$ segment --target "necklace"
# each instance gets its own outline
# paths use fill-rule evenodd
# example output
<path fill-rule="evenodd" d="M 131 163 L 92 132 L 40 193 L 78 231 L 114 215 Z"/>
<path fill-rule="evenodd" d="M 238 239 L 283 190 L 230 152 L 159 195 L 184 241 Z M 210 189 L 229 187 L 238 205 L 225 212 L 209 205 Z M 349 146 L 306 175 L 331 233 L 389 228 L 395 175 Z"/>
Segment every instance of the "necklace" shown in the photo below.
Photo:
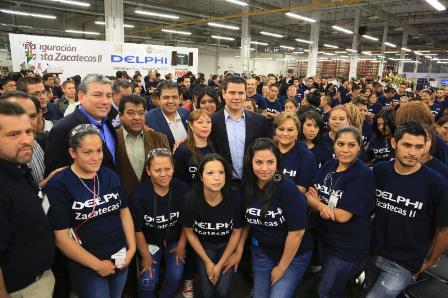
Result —
<path fill-rule="evenodd" d="M 94 187 L 93 191 L 88 187 L 80 177 L 76 175 L 84 187 L 92 194 L 94 199 L 97 198 L 99 198 L 100 190 L 100 184 L 99 179 L 96 179 L 96 175 L 97 177 L 96 173 L 93 178 L 93 187 Z M 98 191 L 96 193 L 95 180 L 97 180 L 97 187 Z"/>

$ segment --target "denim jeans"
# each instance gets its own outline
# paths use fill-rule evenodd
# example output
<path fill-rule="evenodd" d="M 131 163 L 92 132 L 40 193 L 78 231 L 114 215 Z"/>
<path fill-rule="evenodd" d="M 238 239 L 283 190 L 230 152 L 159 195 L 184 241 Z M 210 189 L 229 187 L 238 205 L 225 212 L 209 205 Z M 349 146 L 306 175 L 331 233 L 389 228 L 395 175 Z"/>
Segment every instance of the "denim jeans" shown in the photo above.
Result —
<path fill-rule="evenodd" d="M 276 282 L 272 287 L 271 284 L 271 273 L 273 268 L 278 265 L 278 262 L 266 254 L 260 247 L 252 246 L 252 264 L 254 284 L 254 298 L 289 298 L 294 296 L 296 288 L 311 260 L 312 251 L 294 257 L 281 279 Z"/>
<path fill-rule="evenodd" d="M 197 255 L 197 265 L 199 277 L 199 282 L 203 298 L 218 298 L 231 297 L 231 284 L 233 280 L 234 274 L 234 270 L 230 269 L 225 273 L 221 272 L 218 282 L 215 286 L 210 282 L 206 269 L 204 262 Z M 215 265 L 220 259 L 226 247 L 227 243 L 218 244 L 206 243 L 202 243 L 204 249 L 207 255 Z"/>
<path fill-rule="evenodd" d="M 374 285 L 370 289 L 366 297 L 367 298 L 390 298 L 397 297 L 406 288 L 415 281 L 413 275 L 410 271 L 394 262 L 380 256 L 378 256 L 373 259 L 373 274 L 369 274 L 373 279 L 369 282 Z"/>
<path fill-rule="evenodd" d="M 121 298 L 125 284 L 128 270 L 127 268 L 115 271 L 115 274 L 104 277 L 101 276 L 96 272 L 90 269 L 74 263 L 70 261 L 69 267 L 71 282 L 73 289 L 78 297 L 87 298 L 102 298 L 106 297 L 115 298 Z"/>
<path fill-rule="evenodd" d="M 138 280 L 138 292 L 140 298 L 150 298 L 155 297 L 155 290 L 157 287 L 159 280 L 162 254 L 165 262 L 165 269 L 164 280 L 161 291 L 160 296 L 162 298 L 174 297 L 178 290 L 182 279 L 184 267 L 184 263 L 180 261 L 181 262 L 176 263 L 176 257 L 175 253 L 170 253 L 170 251 L 177 246 L 177 242 L 171 244 L 166 248 L 160 247 L 158 251 L 152 256 L 155 263 L 153 263 L 151 272 L 146 271 L 139 275 Z"/>
<path fill-rule="evenodd" d="M 332 256 L 324 254 L 321 254 L 322 260 L 322 276 L 318 288 L 318 293 L 320 298 L 341 298 L 346 296 L 345 291 L 347 284 L 356 274 L 360 272 L 363 267 L 364 262 L 360 261 L 348 261 Z"/>

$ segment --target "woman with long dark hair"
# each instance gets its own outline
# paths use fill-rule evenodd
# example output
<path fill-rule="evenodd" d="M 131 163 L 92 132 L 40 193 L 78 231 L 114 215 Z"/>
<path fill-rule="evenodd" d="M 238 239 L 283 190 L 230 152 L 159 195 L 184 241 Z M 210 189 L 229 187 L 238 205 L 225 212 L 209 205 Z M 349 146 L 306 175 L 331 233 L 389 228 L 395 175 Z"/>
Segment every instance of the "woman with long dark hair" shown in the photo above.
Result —
<path fill-rule="evenodd" d="M 383 109 L 374 117 L 372 127 L 375 135 L 370 141 L 367 146 L 366 152 L 368 157 L 369 163 L 373 165 L 381 161 L 387 161 L 393 158 L 395 154 L 391 144 L 391 140 L 394 134 L 395 130 L 395 110 L 391 108 L 389 109 Z"/>
<path fill-rule="evenodd" d="M 224 269 L 224 265 L 235 250 L 241 234 L 241 227 L 243 223 L 241 202 L 239 193 L 230 189 L 232 173 L 230 167 L 222 157 L 216 154 L 207 154 L 202 160 L 198 167 L 192 191 L 185 196 L 185 207 L 182 213 L 181 222 L 189 242 L 198 256 L 197 264 L 202 297 L 206 298 L 213 297 L 231 297 L 231 283 L 235 272 L 228 268 Z"/>

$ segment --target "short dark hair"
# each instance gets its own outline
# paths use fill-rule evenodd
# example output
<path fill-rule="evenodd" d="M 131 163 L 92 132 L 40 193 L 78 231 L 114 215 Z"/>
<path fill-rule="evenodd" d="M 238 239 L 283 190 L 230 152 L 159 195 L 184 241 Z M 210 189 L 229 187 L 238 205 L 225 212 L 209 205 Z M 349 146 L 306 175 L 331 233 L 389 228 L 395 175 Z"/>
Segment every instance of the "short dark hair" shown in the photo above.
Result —
<path fill-rule="evenodd" d="M 396 91 L 393 87 L 389 86 L 386 86 L 384 89 L 384 93 L 395 93 Z"/>
<path fill-rule="evenodd" d="M 8 101 L 3 100 L 1 101 L 0 102 L 0 115 L 13 116 L 21 116 L 25 114 L 26 114 L 26 112 L 23 107 L 22 107 L 16 103 L 12 102 L 8 102 Z"/>
<path fill-rule="evenodd" d="M 62 84 L 62 88 L 67 88 L 65 87 L 69 84 L 72 84 L 76 86 L 74 82 L 70 80 L 65 80 Z"/>
<path fill-rule="evenodd" d="M 352 98 L 352 103 L 355 105 L 364 105 L 368 106 L 368 100 L 363 97 L 359 96 Z"/>
<path fill-rule="evenodd" d="M 130 82 L 123 80 L 115 80 L 113 84 L 112 85 L 112 92 L 116 94 L 117 93 L 120 91 L 120 88 L 125 89 L 132 88 L 132 86 Z"/>
<path fill-rule="evenodd" d="M 15 80 L 9 77 L 5 77 L 2 81 L 1 86 L 3 86 L 7 85 L 8 82 L 15 82 Z"/>
<path fill-rule="evenodd" d="M 158 85 L 157 90 L 159 92 L 157 92 L 160 97 L 161 95 L 163 90 L 171 89 L 175 89 L 177 90 L 179 95 L 181 94 L 181 91 L 177 83 L 169 80 L 167 80 L 162 82 Z"/>
<path fill-rule="evenodd" d="M 218 108 L 220 103 L 219 101 L 219 97 L 216 91 L 211 87 L 207 86 L 208 87 L 202 88 L 200 89 L 197 95 L 197 108 L 201 109 L 200 104 L 200 102 L 202 98 L 206 95 L 208 95 L 215 103 Z"/>
<path fill-rule="evenodd" d="M 335 142 L 337 141 L 340 136 L 344 133 L 351 133 L 360 147 L 362 146 L 362 134 L 359 129 L 354 126 L 350 125 L 346 125 L 338 129 L 335 134 Z"/>
<path fill-rule="evenodd" d="M 50 78 L 53 78 L 53 75 L 48 73 L 44 74 L 42 77 L 42 81 L 46 81 Z"/>
<path fill-rule="evenodd" d="M 231 83 L 236 84 L 243 84 L 246 91 L 246 81 L 242 77 L 234 75 L 227 76 L 223 83 L 222 89 L 225 93 L 227 89 L 229 84 Z"/>
<path fill-rule="evenodd" d="M 322 116 L 317 112 L 313 110 L 309 110 L 309 111 L 303 113 L 299 115 L 299 120 L 301 124 L 301 126 L 299 132 L 299 139 L 303 141 L 306 141 L 305 135 L 303 133 L 303 128 L 304 124 L 308 119 L 313 120 L 319 128 L 319 131 L 313 141 L 314 144 L 321 144 L 323 141 L 324 126 L 324 122 Z"/>
<path fill-rule="evenodd" d="M 306 99 L 310 105 L 311 105 L 318 108 L 320 105 L 320 94 L 316 92 L 311 92 L 307 94 L 306 95 Z"/>
<path fill-rule="evenodd" d="M 353 83 L 352 86 L 352 90 L 361 90 L 361 86 L 357 85 L 359 84 Z"/>
<path fill-rule="evenodd" d="M 9 99 L 10 98 L 16 97 L 17 98 L 23 98 L 30 99 L 31 97 L 31 96 L 24 92 L 20 91 L 14 91 L 12 92 L 8 92 L 0 96 L 0 101 L 5 101 Z"/>
<path fill-rule="evenodd" d="M 24 77 L 20 79 L 19 79 L 17 83 L 17 90 L 20 91 L 27 93 L 27 89 L 28 85 L 33 85 L 43 83 L 43 82 L 40 78 L 34 77 Z"/>
<path fill-rule="evenodd" d="M 135 105 L 139 105 L 142 104 L 145 111 L 147 110 L 147 104 L 145 98 L 139 95 L 123 95 L 121 99 L 119 105 L 119 110 L 120 114 L 123 114 L 125 110 L 126 103 L 131 103 Z"/>
<path fill-rule="evenodd" d="M 417 122 L 413 121 L 410 121 L 396 128 L 394 135 L 394 138 L 396 142 L 397 142 L 402 139 L 402 138 L 406 133 L 415 136 L 422 136 L 426 143 L 427 134 L 425 130 L 421 124 Z"/>

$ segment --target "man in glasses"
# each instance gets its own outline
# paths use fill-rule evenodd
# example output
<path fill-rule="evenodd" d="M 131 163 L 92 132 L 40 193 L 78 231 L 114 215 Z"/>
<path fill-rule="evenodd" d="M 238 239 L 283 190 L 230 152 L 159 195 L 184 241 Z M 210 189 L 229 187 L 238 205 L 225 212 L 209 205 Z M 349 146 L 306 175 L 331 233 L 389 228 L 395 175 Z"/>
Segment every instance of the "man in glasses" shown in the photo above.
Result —
<path fill-rule="evenodd" d="M 8 92 L 12 92 L 16 91 L 16 82 L 12 79 L 7 77 L 7 78 L 4 79 L 2 83 L 2 88 L 6 94 Z"/>
<path fill-rule="evenodd" d="M 28 94 L 37 98 L 41 104 L 41 108 L 43 112 L 44 119 L 53 121 L 54 122 L 58 120 L 63 117 L 63 115 L 59 108 L 57 104 L 49 102 L 47 91 L 45 89 L 43 82 L 40 78 L 32 77 L 25 77 L 20 79 L 17 83 L 17 90 L 24 92 Z"/>

